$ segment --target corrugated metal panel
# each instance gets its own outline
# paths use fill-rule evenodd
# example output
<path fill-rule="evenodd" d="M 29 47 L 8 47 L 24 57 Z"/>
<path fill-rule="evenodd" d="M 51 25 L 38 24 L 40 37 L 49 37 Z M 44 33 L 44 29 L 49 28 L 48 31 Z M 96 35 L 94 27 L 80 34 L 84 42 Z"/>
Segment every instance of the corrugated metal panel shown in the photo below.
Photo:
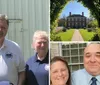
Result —
<path fill-rule="evenodd" d="M 49 34 L 49 28 L 50 24 L 49 26 L 50 21 L 49 17 L 50 1 L 48 0 L 0 0 L 0 13 L 4 14 L 8 14 L 7 15 L 10 21 L 9 32 L 8 30 L 7 38 L 8 38 L 15 41 L 16 42 L 21 46 L 23 53 L 25 57 L 25 60 L 32 55 L 33 55 L 33 49 L 31 49 L 32 38 L 33 34 L 36 30 L 44 30 L 48 32 Z"/>

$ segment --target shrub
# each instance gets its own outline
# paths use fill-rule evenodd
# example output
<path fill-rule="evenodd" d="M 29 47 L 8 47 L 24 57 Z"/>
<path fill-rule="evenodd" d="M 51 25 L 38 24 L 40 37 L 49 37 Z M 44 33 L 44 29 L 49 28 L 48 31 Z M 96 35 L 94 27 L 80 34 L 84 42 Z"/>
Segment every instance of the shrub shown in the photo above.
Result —
<path fill-rule="evenodd" d="M 96 33 L 92 39 L 90 40 L 95 41 L 100 41 L 100 28 L 96 28 Z"/>
<path fill-rule="evenodd" d="M 92 31 L 92 28 L 87 28 L 87 31 L 90 32 Z"/>
<path fill-rule="evenodd" d="M 61 37 L 56 35 L 58 33 L 51 32 L 50 35 L 50 41 L 61 41 Z"/>
<path fill-rule="evenodd" d="M 65 32 L 66 32 L 66 28 L 63 28 L 62 31 Z"/>

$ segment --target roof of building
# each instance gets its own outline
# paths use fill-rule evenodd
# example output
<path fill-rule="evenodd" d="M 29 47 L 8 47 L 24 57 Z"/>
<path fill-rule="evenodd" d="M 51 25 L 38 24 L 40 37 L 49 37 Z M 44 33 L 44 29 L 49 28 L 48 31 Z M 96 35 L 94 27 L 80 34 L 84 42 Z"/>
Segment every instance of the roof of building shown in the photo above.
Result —
<path fill-rule="evenodd" d="M 67 16 L 69 17 L 85 17 L 85 16 L 78 14 L 74 14 L 72 15 Z"/>

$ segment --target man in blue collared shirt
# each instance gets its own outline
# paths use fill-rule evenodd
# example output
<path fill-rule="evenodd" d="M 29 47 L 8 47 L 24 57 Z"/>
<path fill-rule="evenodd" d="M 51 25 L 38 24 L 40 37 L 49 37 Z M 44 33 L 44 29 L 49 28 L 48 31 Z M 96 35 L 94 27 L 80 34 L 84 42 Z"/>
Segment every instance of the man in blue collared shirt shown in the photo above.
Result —
<path fill-rule="evenodd" d="M 79 70 L 72 73 L 72 85 L 100 85 L 100 44 L 98 43 L 92 43 L 90 44 L 85 48 L 84 53 L 84 69 Z M 95 78 L 93 81 L 92 77 Z"/>
<path fill-rule="evenodd" d="M 23 84 L 25 77 L 25 67 L 24 56 L 23 58 L 22 53 L 18 44 L 13 41 L 10 40 L 5 38 L 6 34 L 7 34 L 9 25 L 9 21 L 6 15 L 2 14 L 0 14 L 0 85 L 4 85 L 5 83 L 5 85 L 9 83 L 13 84 L 14 85 L 23 85 Z"/>
<path fill-rule="evenodd" d="M 26 64 L 27 64 L 26 67 L 26 85 L 49 85 L 49 58 L 48 49 L 48 45 L 49 41 L 48 40 L 48 36 L 46 32 L 44 31 L 37 31 L 34 33 L 32 47 L 34 48 L 36 52 L 34 56 L 33 56 L 28 60 Z"/>

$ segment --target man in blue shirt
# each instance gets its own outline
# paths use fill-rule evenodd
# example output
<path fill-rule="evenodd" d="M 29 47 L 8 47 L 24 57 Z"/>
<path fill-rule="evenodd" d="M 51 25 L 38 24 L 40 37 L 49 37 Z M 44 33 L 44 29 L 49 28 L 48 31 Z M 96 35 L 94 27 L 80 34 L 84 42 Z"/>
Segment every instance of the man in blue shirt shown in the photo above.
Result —
<path fill-rule="evenodd" d="M 24 56 L 23 58 L 22 53 L 19 45 L 15 42 L 8 39 L 5 38 L 7 37 L 5 37 L 8 31 L 9 23 L 9 21 L 6 15 L 2 14 L 0 14 L 0 85 L 8 85 L 9 83 L 13 85 L 23 85 L 25 78 L 25 67 Z"/>
<path fill-rule="evenodd" d="M 49 57 L 48 48 L 48 44 L 49 42 L 47 33 L 44 31 L 37 31 L 34 33 L 32 47 L 34 48 L 36 52 L 34 56 L 33 56 L 27 61 L 26 66 L 26 85 L 49 85 Z"/>
<path fill-rule="evenodd" d="M 72 73 L 72 85 L 100 85 L 100 43 L 92 43 L 88 45 L 84 50 L 84 69 L 79 70 Z"/>

